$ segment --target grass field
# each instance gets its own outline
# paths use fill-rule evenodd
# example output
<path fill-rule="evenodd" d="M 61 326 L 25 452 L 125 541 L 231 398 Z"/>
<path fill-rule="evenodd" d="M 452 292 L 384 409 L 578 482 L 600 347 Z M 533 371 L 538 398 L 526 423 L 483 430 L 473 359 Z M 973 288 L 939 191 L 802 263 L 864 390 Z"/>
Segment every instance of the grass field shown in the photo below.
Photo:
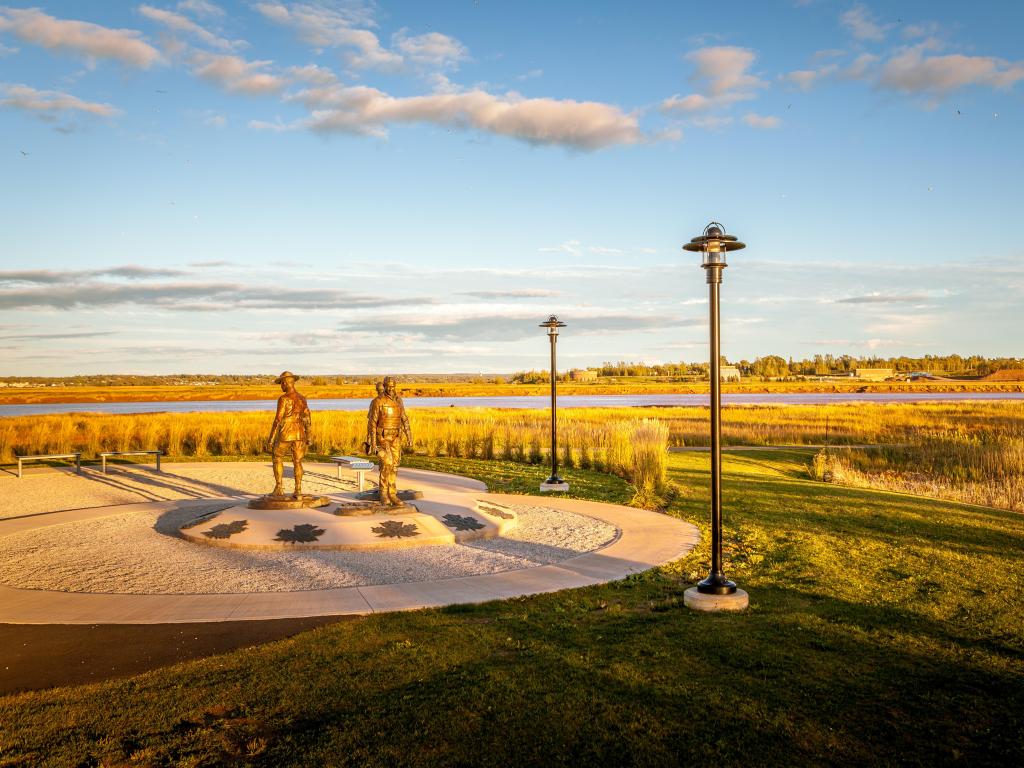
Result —
<path fill-rule="evenodd" d="M 743 615 L 698 615 L 681 607 L 682 593 L 708 567 L 706 545 L 669 567 L 608 585 L 476 606 L 373 616 L 308 632 L 292 639 L 101 684 L 0 698 L 0 765 L 368 765 L 375 766 L 496 765 L 1016 765 L 1024 761 L 1024 611 L 1020 599 L 1024 545 L 1020 514 L 814 482 L 805 473 L 813 451 L 729 453 L 725 456 L 726 571 L 751 593 L 751 609 Z M 668 474 L 679 490 L 668 511 L 707 529 L 707 454 L 672 454 Z M 477 476 L 501 491 L 532 490 L 545 474 L 540 467 L 482 460 L 416 457 L 412 463 Z M 621 503 L 633 492 L 621 479 L 578 470 L 569 472 L 575 491 Z"/>
<path fill-rule="evenodd" d="M 215 386 L 120 386 L 98 387 L 80 386 L 15 388 L 0 390 L 0 404 L 172 401 L 247 400 L 276 399 L 281 393 L 276 385 L 254 386 L 219 385 Z M 962 380 L 899 382 L 873 382 L 851 379 L 838 381 L 746 382 L 722 384 L 725 393 L 803 392 L 824 393 L 853 392 L 1024 392 L 1024 380 Z M 551 391 L 548 384 L 518 384 L 425 382 L 399 385 L 403 397 L 443 397 L 547 395 Z M 707 393 L 708 384 L 627 380 L 619 382 L 567 382 L 558 384 L 561 395 L 672 394 Z M 372 398 L 375 393 L 372 387 L 365 385 L 313 385 L 307 381 L 300 381 L 299 389 L 308 398 Z"/>

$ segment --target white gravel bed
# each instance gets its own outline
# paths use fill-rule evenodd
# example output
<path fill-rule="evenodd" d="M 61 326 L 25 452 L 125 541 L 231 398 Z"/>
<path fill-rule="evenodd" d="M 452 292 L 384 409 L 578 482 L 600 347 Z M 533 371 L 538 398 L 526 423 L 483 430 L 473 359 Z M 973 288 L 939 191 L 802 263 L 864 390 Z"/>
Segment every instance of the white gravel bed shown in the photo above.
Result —
<path fill-rule="evenodd" d="M 189 542 L 174 535 L 180 525 L 205 511 L 224 508 L 224 502 L 161 514 L 157 520 L 151 512 L 131 511 L 107 517 L 28 530 L 0 538 L 0 583 L 13 587 L 64 591 L 142 594 L 188 594 L 282 592 L 425 581 L 521 569 L 558 562 L 604 546 L 617 538 L 617 528 L 591 517 L 530 505 L 512 505 L 518 516 L 518 527 L 506 537 L 453 545 L 437 545 L 366 552 L 310 550 L 293 552 L 222 549 Z M 312 484 L 307 482 L 310 492 L 325 492 Z M 237 472 L 230 478 L 237 486 Z"/>

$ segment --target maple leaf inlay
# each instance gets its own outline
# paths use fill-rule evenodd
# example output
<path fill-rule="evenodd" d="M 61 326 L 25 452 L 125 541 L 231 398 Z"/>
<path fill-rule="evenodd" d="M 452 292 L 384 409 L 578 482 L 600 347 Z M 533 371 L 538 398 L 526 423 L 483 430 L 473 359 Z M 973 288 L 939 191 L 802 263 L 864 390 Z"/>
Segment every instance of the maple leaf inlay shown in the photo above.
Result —
<path fill-rule="evenodd" d="M 247 520 L 237 520 L 229 523 L 224 523 L 213 526 L 210 530 L 203 532 L 203 535 L 211 538 L 222 539 L 226 539 L 235 534 L 244 531 L 247 527 Z"/>
<path fill-rule="evenodd" d="M 380 537 L 402 538 L 416 536 L 420 533 L 417 529 L 417 525 L 413 523 L 404 523 L 394 520 L 383 521 L 379 526 L 374 526 L 371 530 Z"/>
<path fill-rule="evenodd" d="M 474 530 L 478 530 L 486 527 L 472 516 L 462 516 L 454 514 L 447 514 L 442 518 L 442 522 L 447 526 L 459 531 Z"/>
<path fill-rule="evenodd" d="M 312 524 L 299 524 L 290 529 L 281 529 L 278 533 L 274 541 L 279 541 L 293 543 L 314 542 L 322 535 L 324 534 L 325 530 Z"/>

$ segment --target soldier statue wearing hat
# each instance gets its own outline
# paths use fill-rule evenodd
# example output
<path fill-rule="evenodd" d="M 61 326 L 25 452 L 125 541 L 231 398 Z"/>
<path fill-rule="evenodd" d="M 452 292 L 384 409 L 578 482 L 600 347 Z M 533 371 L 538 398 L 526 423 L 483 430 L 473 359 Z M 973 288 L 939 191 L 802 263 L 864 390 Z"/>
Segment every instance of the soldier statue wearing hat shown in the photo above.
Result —
<path fill-rule="evenodd" d="M 302 464 L 309 438 L 311 420 L 309 408 L 305 397 L 297 392 L 295 388 L 296 375 L 286 370 L 275 381 L 285 393 L 278 398 L 277 409 L 266 448 L 272 455 L 275 486 L 271 495 L 277 497 L 283 496 L 283 463 L 286 456 L 291 455 L 294 469 L 294 499 L 302 499 L 301 487 L 303 472 Z"/>
<path fill-rule="evenodd" d="M 390 376 L 383 379 L 383 391 L 372 402 L 369 409 L 368 418 L 367 442 L 370 453 L 376 453 L 380 459 L 378 499 L 381 504 L 400 508 L 404 504 L 399 498 L 396 485 L 397 469 L 400 464 L 403 444 L 412 445 L 411 429 L 402 399 L 398 396 L 394 379 Z"/>

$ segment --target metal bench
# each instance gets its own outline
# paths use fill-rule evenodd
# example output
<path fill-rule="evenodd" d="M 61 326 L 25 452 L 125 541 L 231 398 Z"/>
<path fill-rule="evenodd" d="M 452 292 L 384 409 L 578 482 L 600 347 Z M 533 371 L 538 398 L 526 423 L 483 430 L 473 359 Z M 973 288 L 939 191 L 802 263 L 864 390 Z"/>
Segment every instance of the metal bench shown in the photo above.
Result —
<path fill-rule="evenodd" d="M 357 483 L 359 491 L 363 491 L 365 485 L 364 476 L 366 471 L 374 469 L 375 465 L 368 460 L 352 456 L 334 456 L 329 459 L 336 464 L 338 469 L 338 479 L 342 477 L 341 473 L 343 468 L 355 471 L 357 475 Z"/>
<path fill-rule="evenodd" d="M 155 455 L 156 459 L 156 470 L 161 472 L 161 461 L 162 451 L 158 450 L 143 450 L 141 451 L 111 451 L 101 452 L 99 455 L 101 459 L 102 467 L 102 472 L 106 474 L 107 462 L 108 457 L 119 456 L 144 455 Z"/>
<path fill-rule="evenodd" d="M 61 459 L 74 458 L 77 473 L 81 475 L 81 452 L 71 452 L 73 453 L 45 455 L 35 455 L 17 456 L 18 462 L 18 478 L 22 477 L 23 462 L 53 459 Z"/>

